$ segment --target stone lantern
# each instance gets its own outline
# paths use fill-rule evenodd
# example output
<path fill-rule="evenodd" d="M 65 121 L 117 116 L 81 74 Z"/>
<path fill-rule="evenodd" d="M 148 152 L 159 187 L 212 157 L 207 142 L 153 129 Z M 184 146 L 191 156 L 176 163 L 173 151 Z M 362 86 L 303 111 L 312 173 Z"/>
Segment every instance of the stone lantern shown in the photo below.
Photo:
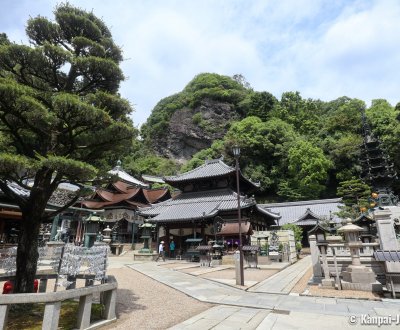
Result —
<path fill-rule="evenodd" d="M 98 234 L 100 223 L 104 221 L 100 216 L 96 215 L 96 213 L 91 213 L 88 217 L 83 219 L 83 221 L 85 225 L 84 246 L 88 248 L 92 247 L 93 246 Z"/>
<path fill-rule="evenodd" d="M 103 231 L 104 235 L 103 238 L 103 242 L 106 242 L 104 243 L 109 244 L 111 241 L 111 236 L 110 234 L 112 230 L 108 227 L 110 226 L 108 224 L 107 226 Z"/>
<path fill-rule="evenodd" d="M 359 237 L 360 234 L 363 230 L 363 228 L 353 224 L 350 218 L 347 218 L 347 224 L 338 229 L 338 232 L 344 234 L 346 243 L 345 244 L 349 249 L 350 251 L 352 262 L 342 273 L 343 280 L 342 285 L 343 289 L 366 291 L 382 291 L 382 285 L 376 281 L 376 277 L 372 270 L 361 264 L 360 257 L 360 248 L 362 247 L 362 243 Z"/>
<path fill-rule="evenodd" d="M 142 229 L 142 233 L 141 238 L 142 238 L 144 242 L 144 244 L 143 248 L 138 252 L 143 253 L 151 253 L 151 251 L 149 247 L 149 242 L 151 237 L 151 233 L 154 226 L 151 224 L 147 222 L 145 222 L 140 226 Z"/>

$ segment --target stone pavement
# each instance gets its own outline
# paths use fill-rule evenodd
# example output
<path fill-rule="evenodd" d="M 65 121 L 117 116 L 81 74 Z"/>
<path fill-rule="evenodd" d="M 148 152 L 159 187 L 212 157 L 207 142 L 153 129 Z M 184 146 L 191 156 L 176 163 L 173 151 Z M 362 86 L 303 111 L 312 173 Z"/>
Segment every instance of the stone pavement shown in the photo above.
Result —
<path fill-rule="evenodd" d="M 252 287 L 247 290 L 253 292 L 274 293 L 285 294 L 289 294 L 290 292 L 296 284 L 303 276 L 312 265 L 311 262 L 311 256 L 307 256 L 294 264 L 284 269 L 272 276 Z"/>
<path fill-rule="evenodd" d="M 366 316 L 381 317 L 381 321 L 389 322 L 387 315 L 400 318 L 400 301 L 388 299 L 381 301 L 312 297 L 304 296 L 254 292 L 250 292 L 166 268 L 157 266 L 156 262 L 130 264 L 129 267 L 201 301 L 221 305 L 212 308 L 172 328 L 174 329 L 279 329 L 308 329 L 312 328 L 335 329 L 345 328 L 349 329 L 362 328 L 376 329 L 377 319 L 371 319 Z M 400 321 L 398 325 L 394 319 L 392 326 L 400 329 Z M 382 325 L 384 329 L 391 326 Z"/>

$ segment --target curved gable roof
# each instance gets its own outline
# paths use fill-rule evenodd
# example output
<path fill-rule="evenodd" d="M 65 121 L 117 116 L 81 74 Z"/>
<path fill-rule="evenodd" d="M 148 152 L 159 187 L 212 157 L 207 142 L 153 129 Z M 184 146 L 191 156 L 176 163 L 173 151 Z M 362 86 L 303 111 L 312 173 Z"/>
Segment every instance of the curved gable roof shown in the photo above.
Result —
<path fill-rule="evenodd" d="M 206 160 L 204 164 L 192 170 L 175 176 L 169 176 L 164 178 L 167 183 L 175 183 L 185 181 L 201 179 L 208 178 L 216 177 L 230 174 L 235 172 L 235 168 L 230 167 L 221 160 L 218 159 L 214 160 Z"/>
<path fill-rule="evenodd" d="M 279 220 L 279 224 L 282 225 L 289 223 L 306 224 L 301 222 L 307 221 L 307 215 L 312 222 L 312 217 L 314 217 L 314 224 L 316 219 L 317 218 L 322 219 L 332 217 L 332 220 L 336 222 L 340 222 L 340 220 L 335 213 L 340 211 L 339 206 L 342 205 L 340 197 L 333 199 L 315 200 L 292 202 L 280 203 L 260 204 L 259 206 L 270 211 L 281 215 L 281 219 Z"/>

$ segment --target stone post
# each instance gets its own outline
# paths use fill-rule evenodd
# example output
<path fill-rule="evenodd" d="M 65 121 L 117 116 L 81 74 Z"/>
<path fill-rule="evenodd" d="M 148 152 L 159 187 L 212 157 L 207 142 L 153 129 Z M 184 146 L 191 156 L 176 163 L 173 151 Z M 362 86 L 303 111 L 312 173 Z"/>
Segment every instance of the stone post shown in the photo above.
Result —
<path fill-rule="evenodd" d="M 327 259 L 327 244 L 320 244 L 319 248 L 320 248 L 321 253 L 322 257 L 323 269 L 324 273 L 324 277 L 321 281 L 323 289 L 324 288 L 333 288 L 335 287 L 335 283 L 334 279 L 330 278 L 330 274 L 329 267 Z"/>
<path fill-rule="evenodd" d="M 322 275 L 322 271 L 320 259 L 320 253 L 318 248 L 316 244 L 316 236 L 314 235 L 310 235 L 309 238 L 311 256 L 313 271 L 313 275 L 312 282 L 315 283 L 321 283 Z"/>

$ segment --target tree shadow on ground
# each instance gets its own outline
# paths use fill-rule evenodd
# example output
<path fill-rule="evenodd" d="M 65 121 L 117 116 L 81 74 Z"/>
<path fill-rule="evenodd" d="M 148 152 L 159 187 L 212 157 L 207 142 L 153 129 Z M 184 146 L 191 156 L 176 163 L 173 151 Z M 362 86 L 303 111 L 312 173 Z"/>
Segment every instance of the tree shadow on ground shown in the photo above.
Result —
<path fill-rule="evenodd" d="M 135 302 L 139 300 L 139 297 L 132 292 L 131 290 L 125 289 L 117 289 L 116 311 L 116 314 L 118 318 L 122 315 L 124 314 L 128 314 L 133 311 L 138 310 L 143 310 L 147 309 L 147 307 L 143 305 L 142 305 Z"/>

